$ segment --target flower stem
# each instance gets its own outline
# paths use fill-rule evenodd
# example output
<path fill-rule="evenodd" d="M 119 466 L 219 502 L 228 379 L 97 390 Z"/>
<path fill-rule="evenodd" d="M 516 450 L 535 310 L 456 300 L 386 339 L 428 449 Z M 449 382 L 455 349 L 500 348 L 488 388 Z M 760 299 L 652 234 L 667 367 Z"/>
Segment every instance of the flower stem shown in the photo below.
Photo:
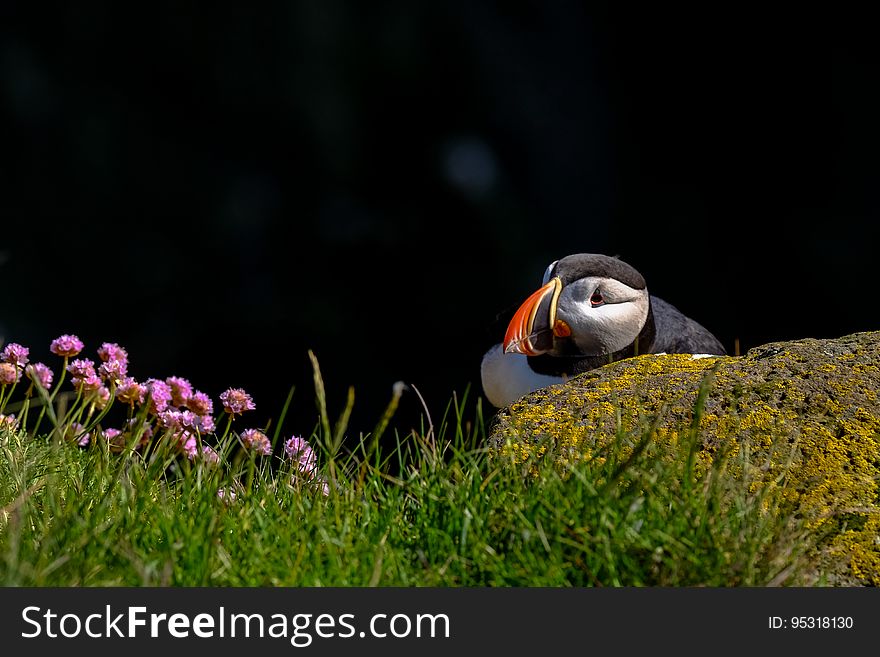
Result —
<path fill-rule="evenodd" d="M 20 425 L 23 430 L 26 430 L 26 425 L 30 404 L 31 396 L 32 395 L 28 394 L 25 400 L 22 411 L 21 416 Z"/>
<path fill-rule="evenodd" d="M 50 418 L 57 429 L 57 420 L 54 411 L 54 401 L 64 381 L 67 370 L 69 356 L 64 356 L 62 367 L 58 382 L 56 383 L 54 391 L 50 394 L 41 386 L 37 387 L 43 398 L 44 403 L 36 424 L 33 430 L 33 435 L 38 435 L 39 428 L 45 414 L 49 409 Z"/>
<path fill-rule="evenodd" d="M 0 413 L 1 415 L 19 382 L 15 381 L 11 386 L 8 391 L 5 397 L 2 394 L 0 391 Z M 2 388 L 6 388 L 5 384 Z"/>
<path fill-rule="evenodd" d="M 229 414 L 226 425 L 220 441 L 221 444 L 225 440 L 229 433 L 231 426 L 234 414 L 230 413 Z"/>

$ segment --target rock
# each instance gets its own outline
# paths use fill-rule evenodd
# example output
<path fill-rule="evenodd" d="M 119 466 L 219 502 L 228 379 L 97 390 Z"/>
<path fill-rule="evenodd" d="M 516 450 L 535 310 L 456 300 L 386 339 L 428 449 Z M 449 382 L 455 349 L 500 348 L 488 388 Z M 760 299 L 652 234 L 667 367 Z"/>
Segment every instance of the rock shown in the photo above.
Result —
<path fill-rule="evenodd" d="M 617 362 L 581 375 L 565 383 L 538 390 L 497 413 L 489 438 L 493 453 L 519 462 L 550 457 L 563 473 L 571 463 L 592 458 L 622 431 L 637 432 L 650 428 L 652 443 L 680 450 L 696 428 L 701 468 L 707 467 L 720 454 L 748 446 L 753 462 L 765 462 L 761 485 L 781 487 L 790 512 L 802 517 L 818 535 L 829 536 L 824 549 L 845 569 L 838 582 L 880 584 L 880 344 L 880 331 L 854 334 L 837 339 L 807 339 L 763 345 L 740 357 L 695 358 L 689 355 L 645 355 Z M 696 425 L 693 417 L 702 385 L 704 392 L 702 412 Z"/>

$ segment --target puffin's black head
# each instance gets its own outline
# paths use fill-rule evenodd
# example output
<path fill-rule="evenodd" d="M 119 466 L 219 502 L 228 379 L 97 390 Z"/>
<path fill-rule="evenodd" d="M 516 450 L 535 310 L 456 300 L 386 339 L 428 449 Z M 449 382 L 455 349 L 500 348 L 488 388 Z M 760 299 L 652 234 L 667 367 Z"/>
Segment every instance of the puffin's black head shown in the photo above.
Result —
<path fill-rule="evenodd" d="M 507 329 L 503 344 L 504 352 L 534 356 L 545 354 L 552 356 L 600 356 L 615 353 L 633 344 L 639 337 L 650 316 L 650 299 L 644 278 L 632 267 L 619 259 L 597 254 L 574 254 L 552 263 L 545 272 L 543 286 L 529 297 L 515 313 Z"/>

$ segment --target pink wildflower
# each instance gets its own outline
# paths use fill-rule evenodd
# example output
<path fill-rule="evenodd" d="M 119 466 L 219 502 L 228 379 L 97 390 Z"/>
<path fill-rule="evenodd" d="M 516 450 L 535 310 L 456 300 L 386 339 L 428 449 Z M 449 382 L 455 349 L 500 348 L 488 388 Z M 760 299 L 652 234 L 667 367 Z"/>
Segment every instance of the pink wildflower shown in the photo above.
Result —
<path fill-rule="evenodd" d="M 231 488 L 220 488 L 217 492 L 217 496 L 226 503 L 229 504 L 235 501 L 237 496 L 236 492 Z"/>
<path fill-rule="evenodd" d="M 163 381 L 156 379 L 148 379 L 145 383 L 145 385 L 150 397 L 150 412 L 157 414 L 167 409 L 168 405 L 171 400 L 171 391 L 170 386 Z"/>
<path fill-rule="evenodd" d="M 243 443 L 247 448 L 259 454 L 268 455 L 272 454 L 272 446 L 268 437 L 261 431 L 254 429 L 247 429 L 241 432 L 240 436 Z"/>
<path fill-rule="evenodd" d="M 329 486 L 326 480 L 317 474 L 317 458 L 315 452 L 306 440 L 301 437 L 294 436 L 285 442 L 284 449 L 286 456 L 296 462 L 297 470 L 292 473 L 290 483 L 295 486 L 305 484 L 312 486 L 320 487 L 323 495 L 329 495 Z"/>
<path fill-rule="evenodd" d="M 75 359 L 68 365 L 67 370 L 72 376 L 72 383 L 75 389 L 80 392 L 85 393 L 98 390 L 102 384 L 101 380 L 97 375 L 94 368 L 94 362 L 89 359 Z"/>
<path fill-rule="evenodd" d="M 316 469 L 317 463 L 317 458 L 314 451 L 307 441 L 301 437 L 293 436 L 285 442 L 284 447 L 285 455 L 292 460 L 297 461 L 298 468 L 302 471 L 312 472 Z"/>
<path fill-rule="evenodd" d="M 102 385 L 97 389 L 97 396 L 95 400 L 95 405 L 98 410 L 103 410 L 107 405 L 110 399 L 110 391 L 106 386 Z"/>
<path fill-rule="evenodd" d="M 126 350 L 118 344 L 105 342 L 97 351 L 99 357 L 103 362 L 118 361 L 127 367 L 128 361 L 128 354 Z"/>
<path fill-rule="evenodd" d="M 89 445 L 90 441 L 90 434 L 87 433 L 83 434 L 85 426 L 78 422 L 73 422 L 64 436 L 68 440 L 75 440 L 78 446 L 85 447 Z"/>
<path fill-rule="evenodd" d="M 91 359 L 76 359 L 68 364 L 67 371 L 75 378 L 83 379 L 95 377 L 96 375 L 94 363 Z"/>
<path fill-rule="evenodd" d="M 193 394 L 193 389 L 191 384 L 186 378 L 176 377 L 167 377 L 165 381 L 170 388 L 172 397 L 171 404 L 178 407 L 185 406 Z"/>
<path fill-rule="evenodd" d="M 204 393 L 195 390 L 187 400 L 185 405 L 188 409 L 201 416 L 209 415 L 213 414 L 213 403 L 209 396 Z"/>
<path fill-rule="evenodd" d="M 116 390 L 116 396 L 120 401 L 131 405 L 143 403 L 146 395 L 146 390 L 144 386 L 140 384 L 132 377 L 125 377 L 119 384 Z"/>
<path fill-rule="evenodd" d="M 199 431 L 201 426 L 200 418 L 190 410 L 179 411 L 179 420 L 180 426 L 192 431 Z"/>
<path fill-rule="evenodd" d="M 98 373 L 104 381 L 118 383 L 127 376 L 127 365 L 126 361 L 113 359 L 103 362 L 98 369 Z"/>
<path fill-rule="evenodd" d="M 181 429 L 181 412 L 171 409 L 167 409 L 158 414 L 158 423 L 160 427 L 171 429 Z"/>
<path fill-rule="evenodd" d="M 0 365 L 0 385 L 8 385 L 16 383 L 20 377 L 20 372 L 17 366 L 11 363 L 2 362 Z"/>
<path fill-rule="evenodd" d="M 65 334 L 53 340 L 50 346 L 50 351 L 59 356 L 73 357 L 79 354 L 82 350 L 84 346 L 82 342 L 77 336 Z"/>
<path fill-rule="evenodd" d="M 25 371 L 28 378 L 37 383 L 46 390 L 50 389 L 54 376 L 54 375 L 51 369 L 43 363 L 38 362 L 26 366 Z"/>
<path fill-rule="evenodd" d="M 246 411 L 255 409 L 255 406 L 250 395 L 240 388 L 231 388 L 221 393 L 220 398 L 226 412 L 233 415 L 240 414 Z"/>
<path fill-rule="evenodd" d="M 300 487 L 319 488 L 324 496 L 329 496 L 330 491 L 328 482 L 322 477 L 315 475 L 314 471 L 301 471 L 292 473 L 290 481 L 290 485 L 296 487 Z"/>
<path fill-rule="evenodd" d="M 119 429 L 109 428 L 102 432 L 102 437 L 108 442 L 110 450 L 115 453 L 120 453 L 125 449 L 126 445 L 125 435 Z"/>
<path fill-rule="evenodd" d="M 207 464 L 213 465 L 218 464 L 220 459 L 219 454 L 211 446 L 205 445 L 202 448 L 202 457 Z"/>
<path fill-rule="evenodd" d="M 159 413 L 158 418 L 159 425 L 165 428 L 176 429 L 185 429 L 192 432 L 200 430 L 201 425 L 200 418 L 190 411 L 180 411 L 169 408 Z"/>
<path fill-rule="evenodd" d="M 194 460 L 198 453 L 198 442 L 196 436 L 195 436 L 188 432 L 184 431 L 177 436 L 178 440 L 183 451 L 189 460 Z"/>
<path fill-rule="evenodd" d="M 29 361 L 28 357 L 29 349 L 17 343 L 8 343 L 0 354 L 0 361 L 6 362 L 19 367 L 26 365 Z"/>
<path fill-rule="evenodd" d="M 13 415 L 8 415 L 0 414 L 0 429 L 15 430 L 18 426 L 18 422 L 17 418 Z"/>
<path fill-rule="evenodd" d="M 205 434 L 214 432 L 216 427 L 213 417 L 209 415 L 203 416 L 198 416 L 198 429 L 200 433 Z"/>
<path fill-rule="evenodd" d="M 71 381 L 72 384 L 77 391 L 84 394 L 97 391 L 102 387 L 102 380 L 95 374 L 93 373 L 84 377 L 73 377 Z"/>

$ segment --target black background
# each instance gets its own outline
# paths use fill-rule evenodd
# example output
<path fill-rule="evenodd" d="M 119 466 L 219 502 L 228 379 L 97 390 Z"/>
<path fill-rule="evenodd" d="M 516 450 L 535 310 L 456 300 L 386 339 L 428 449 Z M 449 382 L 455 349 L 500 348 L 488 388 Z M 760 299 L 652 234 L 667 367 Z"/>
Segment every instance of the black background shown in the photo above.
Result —
<path fill-rule="evenodd" d="M 418 386 L 435 415 L 469 384 L 479 393 L 479 358 L 497 335 L 496 317 L 535 289 L 548 262 L 573 252 L 615 253 L 644 273 L 650 289 L 711 329 L 732 352 L 736 338 L 744 350 L 771 340 L 838 336 L 880 325 L 875 269 L 880 134 L 872 24 L 859 16 L 806 15 L 801 10 L 586 7 L 574 2 L 344 2 L 333 0 L 224 5 L 171 2 L 54 5 L 8 0 L 0 4 L 0 283 L 0 335 L 32 347 L 32 359 L 53 363 L 47 344 L 60 333 L 77 333 L 91 352 L 105 339 L 128 347 L 135 377 L 183 375 L 214 397 L 228 386 L 246 387 L 257 403 L 253 426 L 276 416 L 291 384 L 298 386 L 289 431 L 308 433 L 315 418 L 307 349 L 318 353 L 332 410 L 340 411 L 348 384 L 357 389 L 353 431 L 370 431 L 398 379 Z M 398 421 L 404 431 L 421 413 L 415 395 L 405 396 Z"/>

